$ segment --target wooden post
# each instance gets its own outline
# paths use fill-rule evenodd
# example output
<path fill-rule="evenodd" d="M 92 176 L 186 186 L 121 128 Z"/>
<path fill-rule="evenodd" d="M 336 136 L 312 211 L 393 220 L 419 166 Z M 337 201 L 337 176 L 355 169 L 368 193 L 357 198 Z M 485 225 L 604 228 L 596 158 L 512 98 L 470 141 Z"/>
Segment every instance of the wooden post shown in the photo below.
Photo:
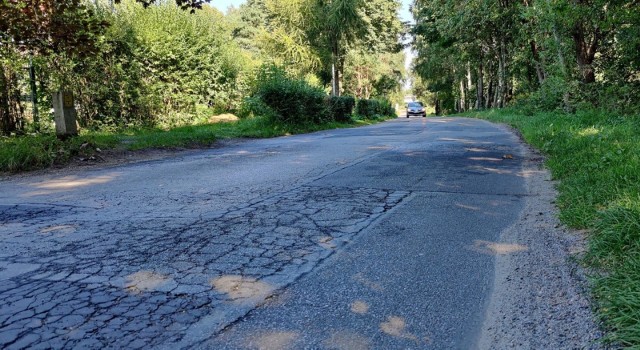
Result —
<path fill-rule="evenodd" d="M 59 138 L 63 139 L 72 136 L 76 136 L 78 133 L 76 121 L 76 116 L 77 114 L 74 105 L 74 101 L 73 94 L 69 91 L 58 91 L 53 94 L 53 103 L 55 119 L 56 133 Z"/>

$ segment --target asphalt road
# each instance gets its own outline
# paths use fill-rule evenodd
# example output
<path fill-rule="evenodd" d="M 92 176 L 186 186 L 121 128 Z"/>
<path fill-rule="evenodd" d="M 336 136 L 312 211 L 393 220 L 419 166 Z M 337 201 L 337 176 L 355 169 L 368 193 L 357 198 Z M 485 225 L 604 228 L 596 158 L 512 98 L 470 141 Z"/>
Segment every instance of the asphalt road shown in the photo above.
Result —
<path fill-rule="evenodd" d="M 478 120 L 450 118 L 401 118 L 373 126 L 262 140 L 247 140 L 227 147 L 186 153 L 173 158 L 112 167 L 5 179 L 0 184 L 0 348 L 105 348 L 316 349 L 475 348 L 493 289 L 495 254 L 501 232 L 514 223 L 521 213 L 526 193 L 521 160 L 524 151 L 516 136 L 503 127 Z"/>

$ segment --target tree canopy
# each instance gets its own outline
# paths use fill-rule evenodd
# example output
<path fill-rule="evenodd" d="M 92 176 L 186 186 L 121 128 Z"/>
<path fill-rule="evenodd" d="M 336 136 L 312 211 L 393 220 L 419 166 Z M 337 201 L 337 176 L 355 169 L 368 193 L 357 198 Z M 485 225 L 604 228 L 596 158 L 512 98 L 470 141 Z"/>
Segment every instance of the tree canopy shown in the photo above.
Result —
<path fill-rule="evenodd" d="M 528 0 L 521 1 L 503 0 L 498 1 L 474 0 L 462 2 L 447 0 L 416 0 L 414 10 L 417 23 L 414 29 L 415 42 L 419 57 L 415 69 L 435 97 L 436 102 L 448 111 L 476 108 L 502 107 L 511 101 L 527 99 L 538 107 L 551 108 L 559 107 L 570 111 L 582 103 L 588 103 L 598 107 L 605 103 L 624 103 L 625 97 L 616 93 L 621 85 L 638 92 L 638 76 L 640 69 L 638 32 L 640 13 L 637 0 Z M 604 98 L 598 91 L 608 91 L 612 94 Z"/>

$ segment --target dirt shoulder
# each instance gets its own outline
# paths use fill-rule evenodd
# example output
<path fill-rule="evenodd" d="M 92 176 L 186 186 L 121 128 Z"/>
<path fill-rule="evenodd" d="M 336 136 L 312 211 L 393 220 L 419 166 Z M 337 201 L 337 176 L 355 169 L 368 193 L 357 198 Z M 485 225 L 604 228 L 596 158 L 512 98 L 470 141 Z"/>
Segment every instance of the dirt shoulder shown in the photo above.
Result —
<path fill-rule="evenodd" d="M 527 159 L 523 170 L 529 195 L 526 200 L 525 207 L 517 223 L 502 233 L 501 244 L 523 247 L 523 251 L 498 255 L 496 259 L 494 290 L 487 312 L 480 341 L 480 349 L 604 349 L 598 341 L 602 336 L 602 332 L 592 310 L 585 273 L 575 260 L 585 248 L 584 234 L 563 227 L 558 219 L 558 210 L 553 204 L 557 194 L 550 174 L 543 166 L 541 156 L 531 149 L 526 149 Z"/>

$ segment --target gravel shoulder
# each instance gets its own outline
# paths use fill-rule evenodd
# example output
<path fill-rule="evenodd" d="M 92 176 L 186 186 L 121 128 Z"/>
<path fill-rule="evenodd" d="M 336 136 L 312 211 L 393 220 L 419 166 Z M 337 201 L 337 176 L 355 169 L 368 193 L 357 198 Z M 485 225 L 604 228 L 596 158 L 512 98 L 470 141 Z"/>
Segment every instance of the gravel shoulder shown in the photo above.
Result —
<path fill-rule="evenodd" d="M 524 149 L 527 156 L 523 171 L 526 177 L 527 192 L 531 194 L 526 200 L 525 207 L 518 221 L 501 235 L 501 241 L 507 247 L 526 247 L 523 251 L 509 253 L 508 249 L 496 257 L 494 289 L 488 308 L 479 344 L 479 349 L 601 349 L 606 348 L 598 341 L 603 335 L 597 320 L 592 312 L 587 280 L 583 269 L 576 263 L 586 244 L 584 234 L 578 231 L 566 229 L 558 220 L 557 209 L 553 204 L 557 194 L 550 174 L 543 166 L 541 156 L 533 149 Z"/>

